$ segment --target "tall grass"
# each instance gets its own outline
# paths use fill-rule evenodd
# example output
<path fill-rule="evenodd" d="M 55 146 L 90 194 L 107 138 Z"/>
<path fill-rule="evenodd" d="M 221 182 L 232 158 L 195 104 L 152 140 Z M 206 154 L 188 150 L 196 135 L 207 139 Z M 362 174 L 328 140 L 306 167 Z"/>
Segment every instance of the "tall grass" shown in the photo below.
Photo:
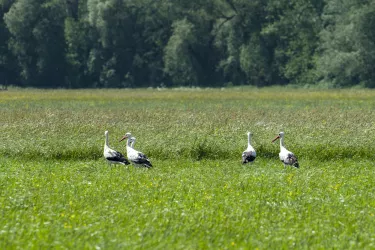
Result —
<path fill-rule="evenodd" d="M 139 145 L 152 156 L 162 159 L 190 158 L 195 159 L 236 159 L 246 143 L 246 131 L 251 130 L 254 134 L 254 143 L 259 149 L 260 157 L 273 157 L 279 148 L 269 142 L 282 129 L 286 134 L 286 144 L 303 158 L 327 160 L 338 158 L 374 158 L 375 144 L 373 137 L 375 130 L 375 92 L 359 90 L 343 91 L 321 91 L 305 92 L 301 90 L 266 89 L 234 90 L 166 90 L 162 91 L 146 90 L 34 91 L 21 91 L 15 90 L 2 93 L 0 105 L 2 121 L 1 132 L 4 138 L 0 154 L 11 157 L 20 157 L 52 159 L 99 159 L 101 154 L 104 130 L 109 129 L 112 144 L 119 149 L 125 145 L 117 143 L 122 134 L 130 130 L 138 137 Z"/>
<path fill-rule="evenodd" d="M 7 249 L 285 249 L 370 249 L 374 248 L 375 177 L 373 173 L 375 156 L 375 92 L 362 90 L 311 91 L 276 88 L 264 89 L 246 88 L 230 89 L 118 90 L 32 90 L 12 89 L 0 93 L 1 140 L 0 149 L 0 249 Z M 114 148 L 125 153 L 125 145 L 117 140 L 126 132 L 131 131 L 137 138 L 136 148 L 147 154 L 155 167 L 152 171 L 120 166 L 109 166 L 102 157 L 105 130 L 110 130 L 110 144 Z M 282 129 L 286 134 L 286 146 L 299 157 L 300 169 L 284 168 L 278 159 L 279 146 L 270 142 Z M 240 165 L 241 153 L 246 147 L 248 130 L 254 133 L 253 144 L 257 151 L 258 156 L 253 165 Z"/>

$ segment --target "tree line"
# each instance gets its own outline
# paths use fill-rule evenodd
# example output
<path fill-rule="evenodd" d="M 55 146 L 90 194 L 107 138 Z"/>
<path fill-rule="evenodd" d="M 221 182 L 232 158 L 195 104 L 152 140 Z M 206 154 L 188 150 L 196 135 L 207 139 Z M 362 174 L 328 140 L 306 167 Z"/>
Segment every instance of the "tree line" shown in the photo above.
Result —
<path fill-rule="evenodd" d="M 221 86 L 244 85 L 264 86 L 292 84 L 299 85 L 311 84 L 332 87 L 354 86 L 375 87 L 375 0 L 204 0 L 0 0 L 0 83 L 28 87 L 73 88 L 207 86 Z"/>

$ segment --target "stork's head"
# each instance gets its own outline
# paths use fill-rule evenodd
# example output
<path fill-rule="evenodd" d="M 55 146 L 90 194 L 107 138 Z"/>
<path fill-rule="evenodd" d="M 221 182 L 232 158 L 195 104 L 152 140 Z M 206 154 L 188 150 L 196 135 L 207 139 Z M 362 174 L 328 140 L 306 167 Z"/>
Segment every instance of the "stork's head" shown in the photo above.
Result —
<path fill-rule="evenodd" d="M 276 141 L 277 139 L 285 137 L 284 136 L 284 132 L 280 132 L 278 136 L 273 139 L 272 142 Z"/>
<path fill-rule="evenodd" d="M 136 138 L 134 137 L 130 137 L 129 139 L 129 143 L 132 143 L 136 141 Z"/>
<path fill-rule="evenodd" d="M 247 134 L 248 136 L 251 135 L 249 136 L 254 135 L 252 133 L 248 131 Z"/>
<path fill-rule="evenodd" d="M 105 131 L 105 136 L 109 135 L 108 134 L 108 131 Z"/>
<path fill-rule="evenodd" d="M 131 134 L 132 133 L 128 132 L 120 139 L 120 142 L 126 139 L 131 138 Z"/>

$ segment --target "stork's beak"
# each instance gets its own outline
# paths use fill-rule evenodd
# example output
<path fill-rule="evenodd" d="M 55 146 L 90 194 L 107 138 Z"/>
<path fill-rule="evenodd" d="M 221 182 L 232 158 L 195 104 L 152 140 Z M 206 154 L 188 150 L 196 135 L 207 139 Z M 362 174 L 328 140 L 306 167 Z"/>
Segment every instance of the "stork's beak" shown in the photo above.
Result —
<path fill-rule="evenodd" d="M 280 136 L 279 134 L 277 137 L 272 140 L 272 143 L 281 137 Z"/>
<path fill-rule="evenodd" d="M 119 141 L 120 142 L 124 140 L 125 138 L 126 140 L 128 136 L 126 135 L 122 137 Z"/>

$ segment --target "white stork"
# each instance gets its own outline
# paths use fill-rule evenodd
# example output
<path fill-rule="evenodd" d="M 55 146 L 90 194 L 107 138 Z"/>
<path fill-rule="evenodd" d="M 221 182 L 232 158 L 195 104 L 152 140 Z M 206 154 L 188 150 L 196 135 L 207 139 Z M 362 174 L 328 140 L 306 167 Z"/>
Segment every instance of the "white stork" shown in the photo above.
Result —
<path fill-rule="evenodd" d="M 256 156 L 256 152 L 254 148 L 252 147 L 251 142 L 251 132 L 247 132 L 248 140 L 248 144 L 247 148 L 242 154 L 242 164 L 245 164 L 249 162 L 253 162 L 255 160 Z"/>
<path fill-rule="evenodd" d="M 299 168 L 299 165 L 297 157 L 291 152 L 286 149 L 284 145 L 284 132 L 280 132 L 278 136 L 274 139 L 271 141 L 273 142 L 277 140 L 278 139 L 280 139 L 280 151 L 279 156 L 280 160 L 284 163 L 284 167 L 285 169 L 286 165 L 295 166 L 293 167 Z"/>
<path fill-rule="evenodd" d="M 134 166 L 138 167 L 142 167 L 151 168 L 152 166 L 151 162 L 150 161 L 145 154 L 136 150 L 133 148 L 135 141 L 135 137 L 133 137 L 132 138 L 131 133 L 127 132 L 120 140 L 120 142 L 124 140 L 125 139 L 127 139 L 127 143 L 126 148 L 127 152 L 127 156 L 130 162 L 132 162 Z"/>
<path fill-rule="evenodd" d="M 105 139 L 104 150 L 103 154 L 105 159 L 107 160 L 109 164 L 116 164 L 129 165 L 130 163 L 121 153 L 114 150 L 109 147 L 108 138 L 108 131 L 105 131 Z"/>

